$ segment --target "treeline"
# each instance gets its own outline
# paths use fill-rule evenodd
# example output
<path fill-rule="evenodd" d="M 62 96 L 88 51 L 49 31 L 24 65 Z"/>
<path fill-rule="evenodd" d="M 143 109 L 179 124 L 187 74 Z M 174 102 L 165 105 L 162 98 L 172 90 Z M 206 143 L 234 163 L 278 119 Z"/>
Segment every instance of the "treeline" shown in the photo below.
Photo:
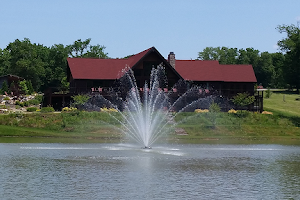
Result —
<path fill-rule="evenodd" d="M 282 53 L 275 53 L 261 52 L 258 50 L 251 48 L 242 49 L 222 47 L 208 47 L 198 54 L 198 59 L 203 60 L 218 60 L 220 64 L 251 64 L 255 72 L 257 79 L 257 83 L 265 87 L 280 88 L 286 88 L 288 85 L 284 77 L 284 71 L 285 55 Z"/>
<path fill-rule="evenodd" d="M 34 92 L 42 92 L 49 87 L 59 88 L 62 90 L 68 90 L 67 71 L 67 57 L 86 57 L 107 58 L 108 54 L 104 52 L 105 47 L 100 45 L 91 45 L 90 43 L 91 39 L 87 39 L 83 41 L 79 39 L 72 44 L 64 46 L 63 44 L 56 44 L 50 47 L 39 44 L 33 43 L 26 37 L 23 41 L 18 40 L 18 39 L 8 45 L 5 49 L 0 49 L 0 76 L 10 74 L 20 76 L 32 84 Z"/>
<path fill-rule="evenodd" d="M 83 41 L 79 39 L 70 45 L 56 44 L 50 47 L 39 44 L 33 43 L 27 38 L 21 41 L 17 39 L 13 42 L 8 44 L 6 48 L 0 50 L 0 76 L 10 74 L 20 76 L 32 84 L 34 92 L 42 92 L 49 87 L 60 88 L 60 90 L 68 90 L 67 71 L 67 57 L 81 57 L 108 58 L 108 54 L 104 52 L 105 47 L 100 45 L 90 45 L 91 40 L 90 38 Z M 300 30 L 298 25 L 285 26 L 287 25 L 278 26 L 277 29 L 280 33 L 287 33 L 286 38 L 277 42 L 281 52 L 275 53 L 261 52 L 258 50 L 251 48 L 242 49 L 222 47 L 208 47 L 199 53 L 198 59 L 205 60 L 217 60 L 222 64 L 252 64 L 259 84 L 261 84 L 265 87 L 280 88 L 300 88 Z"/>
<path fill-rule="evenodd" d="M 258 83 L 265 87 L 278 88 L 286 88 L 295 89 L 299 90 L 300 86 L 300 34 L 299 23 L 296 27 L 296 25 L 285 26 L 287 25 L 278 26 L 277 29 L 280 33 L 286 33 L 287 37 L 277 43 L 281 52 L 274 53 L 262 52 L 258 50 L 251 48 L 242 49 L 222 47 L 206 47 L 203 51 L 198 53 L 198 59 L 203 60 L 218 60 L 220 64 L 252 64 Z"/>

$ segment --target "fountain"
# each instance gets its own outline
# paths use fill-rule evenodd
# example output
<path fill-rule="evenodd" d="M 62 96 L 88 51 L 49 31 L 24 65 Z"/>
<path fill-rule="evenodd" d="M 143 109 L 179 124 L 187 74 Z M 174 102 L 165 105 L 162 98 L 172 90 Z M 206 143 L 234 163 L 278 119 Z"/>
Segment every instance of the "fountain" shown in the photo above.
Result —
<path fill-rule="evenodd" d="M 99 95 L 84 105 L 86 108 L 90 109 L 98 110 L 103 106 L 116 109 L 121 116 L 121 119 L 113 115 L 110 116 L 122 125 L 116 129 L 120 130 L 125 135 L 142 145 L 146 149 L 150 149 L 152 144 L 162 136 L 174 131 L 175 126 L 176 124 L 174 119 L 177 113 L 188 111 L 193 111 L 197 108 L 203 107 L 208 108 L 213 99 L 213 95 L 209 95 L 209 91 L 197 86 L 193 87 L 189 87 L 187 82 L 181 81 L 174 85 L 170 91 L 161 87 L 166 82 L 166 78 L 164 75 L 164 67 L 158 64 L 157 68 L 152 69 L 149 83 L 145 83 L 143 88 L 138 88 L 136 82 L 132 69 L 124 69 L 120 76 L 121 83 L 119 88 L 112 91 L 111 95 L 112 97 L 110 101 Z M 122 91 L 124 95 L 124 90 L 126 93 L 122 98 Z M 173 97 L 177 95 L 174 99 Z"/>

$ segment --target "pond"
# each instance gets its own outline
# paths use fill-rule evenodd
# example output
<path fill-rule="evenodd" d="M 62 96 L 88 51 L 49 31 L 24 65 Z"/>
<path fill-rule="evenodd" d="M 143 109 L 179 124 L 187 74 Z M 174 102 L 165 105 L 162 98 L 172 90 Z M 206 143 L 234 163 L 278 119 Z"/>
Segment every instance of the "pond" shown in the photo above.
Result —
<path fill-rule="evenodd" d="M 284 145 L 225 145 L 191 144 L 162 145 L 156 146 L 151 149 L 142 149 L 136 146 L 121 144 L 107 144 L 103 143 L 85 144 L 51 143 L 0 143 L 0 191 L 1 199 L 145 199 L 300 199 L 300 146 Z"/>

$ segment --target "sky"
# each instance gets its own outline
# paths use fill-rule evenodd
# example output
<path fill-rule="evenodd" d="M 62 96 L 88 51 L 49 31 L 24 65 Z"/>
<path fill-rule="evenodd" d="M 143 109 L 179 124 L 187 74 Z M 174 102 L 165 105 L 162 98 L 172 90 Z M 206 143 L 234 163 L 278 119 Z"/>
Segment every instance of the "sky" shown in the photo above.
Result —
<path fill-rule="evenodd" d="M 279 25 L 288 25 L 300 23 L 300 0 L 146 0 L 56 0 L 47 1 L 39 0 L 0 0 L 0 48 L 4 49 L 10 43 L 18 39 L 30 38 L 31 43 L 37 43 L 50 47 L 55 44 L 61 44 L 68 45 L 79 39 L 84 40 L 91 37 L 91 45 L 102 45 L 106 47 L 104 51 L 112 58 L 119 58 L 138 53 L 153 46 L 166 58 L 170 52 L 174 52 L 177 59 L 196 59 L 200 51 L 207 47 L 215 47 L 224 46 L 230 48 L 247 48 L 251 47 L 262 52 L 267 51 L 271 53 L 278 52 L 277 42 L 287 35 L 281 34 L 275 29 Z"/>

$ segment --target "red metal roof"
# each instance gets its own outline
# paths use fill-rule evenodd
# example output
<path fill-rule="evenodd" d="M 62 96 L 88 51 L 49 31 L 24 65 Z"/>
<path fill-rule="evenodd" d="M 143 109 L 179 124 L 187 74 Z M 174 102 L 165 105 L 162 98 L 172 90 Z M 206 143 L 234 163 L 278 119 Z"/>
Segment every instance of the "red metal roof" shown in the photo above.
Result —
<path fill-rule="evenodd" d="M 204 60 L 206 61 L 198 60 L 176 60 L 175 66 L 175 70 L 186 80 L 199 81 L 223 81 L 222 73 L 220 67 L 219 62 L 217 61 L 210 61 Z"/>
<path fill-rule="evenodd" d="M 257 82 L 257 81 L 252 65 L 220 65 L 223 73 L 223 78 L 225 82 Z"/>
<path fill-rule="evenodd" d="M 175 68 L 178 73 L 186 80 L 199 81 L 212 81 L 233 82 L 257 82 L 252 66 L 253 65 L 220 65 L 218 61 L 206 60 L 176 60 Z"/>
<path fill-rule="evenodd" d="M 130 68 L 140 60 L 151 48 L 148 49 L 135 55 L 134 55 L 126 59 L 108 59 L 86 58 L 69 58 L 67 59 L 71 74 L 72 74 L 73 79 L 90 79 L 107 80 L 111 80 L 115 79 L 120 78 L 120 75 L 126 71 L 126 69 Z"/>
<path fill-rule="evenodd" d="M 253 69 L 251 65 L 220 65 L 218 61 L 206 60 L 176 60 L 175 66 L 175 70 L 186 80 L 197 81 L 210 81 L 233 82 L 257 82 Z M 131 68 L 143 58 L 151 49 L 156 48 L 153 47 L 134 55 L 126 59 L 107 59 L 85 58 L 67 58 L 68 63 L 73 79 L 85 79 L 112 80 L 120 78 L 123 74 L 125 69 Z"/>

